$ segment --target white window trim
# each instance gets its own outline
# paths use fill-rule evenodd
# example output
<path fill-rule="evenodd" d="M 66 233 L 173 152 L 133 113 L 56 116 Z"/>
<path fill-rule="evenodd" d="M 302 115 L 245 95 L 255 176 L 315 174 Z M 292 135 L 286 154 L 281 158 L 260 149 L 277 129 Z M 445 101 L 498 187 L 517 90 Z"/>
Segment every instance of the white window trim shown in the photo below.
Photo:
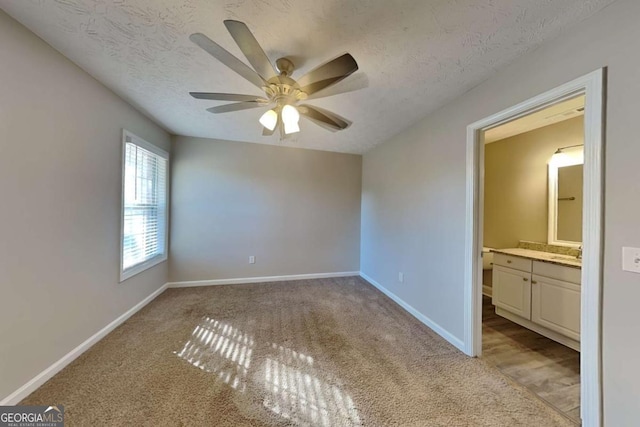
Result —
<path fill-rule="evenodd" d="M 169 204 L 169 176 L 170 172 L 169 163 L 169 153 L 148 142 L 123 128 L 122 141 L 121 174 L 121 201 L 120 212 L 121 216 L 120 227 L 120 255 L 119 259 L 120 283 L 168 259 L 168 235 L 169 213 L 168 202 Z M 133 143 L 167 160 L 166 181 L 165 192 L 167 204 L 166 208 L 166 212 L 164 248 L 163 254 L 157 256 L 123 271 L 123 260 L 124 250 L 123 246 L 124 234 L 124 212 L 125 202 L 124 198 L 125 186 L 125 167 L 126 143 Z"/>

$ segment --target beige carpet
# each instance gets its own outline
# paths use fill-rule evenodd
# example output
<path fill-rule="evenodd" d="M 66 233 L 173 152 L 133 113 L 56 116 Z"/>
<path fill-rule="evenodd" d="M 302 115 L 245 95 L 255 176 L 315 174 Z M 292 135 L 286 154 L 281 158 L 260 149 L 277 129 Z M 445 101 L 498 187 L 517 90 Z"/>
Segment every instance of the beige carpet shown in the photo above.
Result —
<path fill-rule="evenodd" d="M 24 404 L 64 404 L 68 425 L 294 426 L 571 426 L 570 422 L 481 360 L 468 358 L 359 277 L 260 284 L 174 289 L 169 289 L 22 402 Z"/>

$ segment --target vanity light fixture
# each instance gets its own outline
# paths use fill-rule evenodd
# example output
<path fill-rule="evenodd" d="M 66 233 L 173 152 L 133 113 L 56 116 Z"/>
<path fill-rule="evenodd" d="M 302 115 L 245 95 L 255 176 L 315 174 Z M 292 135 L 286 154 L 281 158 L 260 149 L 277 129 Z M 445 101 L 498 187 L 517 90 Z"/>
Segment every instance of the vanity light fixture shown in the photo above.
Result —
<path fill-rule="evenodd" d="M 577 145 L 567 146 L 558 148 L 551 158 L 549 163 L 557 167 L 561 167 L 575 165 L 584 163 L 584 149 L 578 149 L 578 147 L 583 147 L 583 144 L 579 144 Z"/>
<path fill-rule="evenodd" d="M 554 154 L 558 154 L 562 153 L 563 150 L 571 148 L 579 147 L 583 147 L 585 145 L 583 144 L 577 144 L 579 145 L 575 145 L 563 147 L 558 148 Z"/>

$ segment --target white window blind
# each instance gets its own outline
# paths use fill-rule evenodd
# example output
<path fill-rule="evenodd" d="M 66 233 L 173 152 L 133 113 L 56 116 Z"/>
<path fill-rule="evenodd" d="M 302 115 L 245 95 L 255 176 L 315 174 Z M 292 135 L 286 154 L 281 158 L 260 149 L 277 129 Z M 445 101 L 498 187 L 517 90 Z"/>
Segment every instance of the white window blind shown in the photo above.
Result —
<path fill-rule="evenodd" d="M 121 265 L 121 281 L 166 259 L 167 226 L 167 169 L 168 157 L 167 153 L 148 143 L 130 134 L 125 131 L 124 144 L 123 167 L 123 195 Z"/>

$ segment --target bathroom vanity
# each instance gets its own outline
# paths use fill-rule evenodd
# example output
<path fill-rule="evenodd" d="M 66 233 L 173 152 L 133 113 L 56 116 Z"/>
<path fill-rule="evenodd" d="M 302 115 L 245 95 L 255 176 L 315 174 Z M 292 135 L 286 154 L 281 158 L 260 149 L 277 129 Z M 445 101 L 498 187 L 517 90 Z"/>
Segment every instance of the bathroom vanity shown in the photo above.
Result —
<path fill-rule="evenodd" d="M 493 249 L 493 287 L 492 302 L 495 306 L 497 314 L 575 350 L 580 351 L 581 260 L 572 256 L 519 248 L 511 249 Z"/>

